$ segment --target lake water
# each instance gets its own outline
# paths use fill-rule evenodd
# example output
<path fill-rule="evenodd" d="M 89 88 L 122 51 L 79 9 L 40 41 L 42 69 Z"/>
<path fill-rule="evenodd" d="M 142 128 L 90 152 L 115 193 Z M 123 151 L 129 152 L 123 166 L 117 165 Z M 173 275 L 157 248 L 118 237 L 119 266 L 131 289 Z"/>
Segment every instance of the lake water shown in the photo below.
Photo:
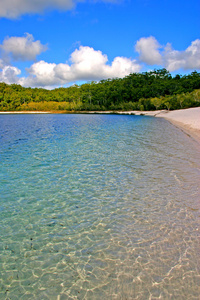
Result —
<path fill-rule="evenodd" d="M 0 275 L 0 299 L 140 299 L 199 299 L 200 291 L 200 232 L 199 228 L 200 214 L 200 150 L 198 144 L 180 130 L 163 119 L 143 116 L 97 115 L 70 115 L 62 114 L 28 115 L 0 115 Z"/>

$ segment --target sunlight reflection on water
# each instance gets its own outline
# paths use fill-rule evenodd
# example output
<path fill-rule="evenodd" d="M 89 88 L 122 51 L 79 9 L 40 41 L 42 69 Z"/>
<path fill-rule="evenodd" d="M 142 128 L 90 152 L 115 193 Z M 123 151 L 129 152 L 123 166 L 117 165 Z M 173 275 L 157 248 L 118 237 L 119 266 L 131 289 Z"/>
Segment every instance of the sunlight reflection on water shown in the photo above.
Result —
<path fill-rule="evenodd" d="M 0 116 L 0 153 L 1 167 L 0 179 L 1 247 L 0 266 L 1 275 L 0 286 L 0 299 L 189 299 L 198 299 L 200 282 L 199 231 L 199 199 L 200 165 L 198 145 L 182 132 L 164 120 L 149 117 L 105 115 L 58 115 L 18 115 Z"/>

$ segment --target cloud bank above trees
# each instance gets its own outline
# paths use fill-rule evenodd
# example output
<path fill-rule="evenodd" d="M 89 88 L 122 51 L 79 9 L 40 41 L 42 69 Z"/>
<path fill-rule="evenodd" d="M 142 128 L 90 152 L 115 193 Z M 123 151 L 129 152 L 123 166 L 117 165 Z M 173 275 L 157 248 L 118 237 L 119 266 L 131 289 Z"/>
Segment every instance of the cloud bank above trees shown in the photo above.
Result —
<path fill-rule="evenodd" d="M 97 51 L 90 47 L 85 47 L 81 46 L 77 49 L 71 54 L 70 60 L 71 64 L 63 64 L 48 63 L 44 61 L 40 61 L 34 64 L 27 70 L 29 74 L 29 78 L 23 78 L 21 81 L 23 85 L 35 85 L 39 86 L 56 85 L 62 85 L 67 83 L 85 80 L 97 80 L 116 77 L 123 77 L 131 73 L 140 71 L 140 65 L 134 60 L 122 57 L 116 57 L 111 64 L 107 64 L 108 60 L 107 55 L 103 55 L 101 51 Z"/>
<path fill-rule="evenodd" d="M 134 49 L 137 54 L 135 59 L 124 57 L 115 57 L 111 63 L 109 63 L 108 57 L 100 51 L 87 46 L 81 46 L 70 54 L 69 62 L 57 64 L 53 62 L 50 63 L 43 60 L 36 61 L 36 59 L 42 52 L 47 51 L 47 46 L 42 44 L 38 39 L 36 42 L 31 34 L 26 33 L 24 37 L 6 37 L 0 47 L 1 52 L 0 65 L 0 81 L 8 83 L 17 83 L 27 87 L 44 87 L 53 88 L 57 86 L 62 86 L 68 84 L 72 84 L 78 81 L 98 80 L 117 77 L 121 78 L 132 73 L 141 71 L 144 66 L 156 66 L 159 68 L 164 67 L 171 72 L 176 71 L 181 69 L 188 70 L 200 69 L 200 39 L 194 41 L 183 51 L 174 50 L 170 44 L 162 45 L 157 41 L 155 37 L 142 37 L 136 43 Z M 22 71 L 14 65 L 18 61 L 29 61 L 33 63 L 26 69 L 27 77 L 20 77 Z"/>

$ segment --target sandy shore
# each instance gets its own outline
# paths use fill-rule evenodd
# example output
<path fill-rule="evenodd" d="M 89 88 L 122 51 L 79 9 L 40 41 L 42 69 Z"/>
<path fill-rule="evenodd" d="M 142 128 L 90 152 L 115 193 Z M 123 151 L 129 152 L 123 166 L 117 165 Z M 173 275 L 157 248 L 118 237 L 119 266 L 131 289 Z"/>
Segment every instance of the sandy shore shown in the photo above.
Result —
<path fill-rule="evenodd" d="M 200 144 L 200 107 L 196 107 L 198 108 L 192 108 L 179 110 L 171 111 L 164 110 L 152 111 L 143 111 L 145 112 L 138 111 L 124 112 L 120 112 L 120 114 L 130 114 L 152 116 L 157 117 L 161 117 L 166 119 L 174 125 L 178 127 L 194 139 Z"/>
<path fill-rule="evenodd" d="M 183 130 L 185 132 L 192 137 L 200 144 L 200 107 L 196 108 L 192 108 L 180 110 L 165 112 L 160 112 L 160 113 L 155 116 L 157 117 L 162 117 L 166 119 L 176 126 Z"/>
<path fill-rule="evenodd" d="M 148 116 L 161 117 L 166 119 L 176 126 L 183 130 L 185 132 L 196 140 L 200 145 L 200 107 L 196 107 L 198 108 L 192 108 L 179 110 L 171 111 L 162 110 L 154 111 L 128 111 L 118 112 L 118 114 L 125 114 L 144 115 Z M 0 112 L 0 114 L 21 114 L 23 113 L 28 114 L 26 113 L 35 114 L 42 114 L 50 113 L 52 112 L 34 111 L 25 112 L 20 111 L 16 112 Z M 105 111 L 99 112 L 95 111 L 97 112 L 87 112 L 90 113 L 105 114 L 114 113 L 111 111 Z"/>
<path fill-rule="evenodd" d="M 117 113 L 120 114 L 128 114 L 151 116 L 157 117 L 161 117 L 166 119 L 176 126 L 178 127 L 193 138 L 200 144 L 200 107 L 196 107 L 198 108 L 192 108 L 179 110 L 171 111 L 164 110 L 152 111 L 123 111 Z M 108 112 L 94 112 L 97 113 L 113 113 L 110 111 L 106 111 Z"/>

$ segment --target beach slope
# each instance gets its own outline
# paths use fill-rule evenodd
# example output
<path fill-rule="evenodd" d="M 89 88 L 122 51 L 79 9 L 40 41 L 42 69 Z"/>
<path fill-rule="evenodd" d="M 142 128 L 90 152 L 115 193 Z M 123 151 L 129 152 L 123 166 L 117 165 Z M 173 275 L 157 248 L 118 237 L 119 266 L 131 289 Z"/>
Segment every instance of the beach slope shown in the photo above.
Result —
<path fill-rule="evenodd" d="M 196 107 L 198 108 L 192 108 L 179 110 L 171 111 L 161 111 L 160 113 L 156 114 L 156 117 L 162 117 L 166 119 L 176 126 L 180 128 L 200 143 L 200 107 Z"/>

